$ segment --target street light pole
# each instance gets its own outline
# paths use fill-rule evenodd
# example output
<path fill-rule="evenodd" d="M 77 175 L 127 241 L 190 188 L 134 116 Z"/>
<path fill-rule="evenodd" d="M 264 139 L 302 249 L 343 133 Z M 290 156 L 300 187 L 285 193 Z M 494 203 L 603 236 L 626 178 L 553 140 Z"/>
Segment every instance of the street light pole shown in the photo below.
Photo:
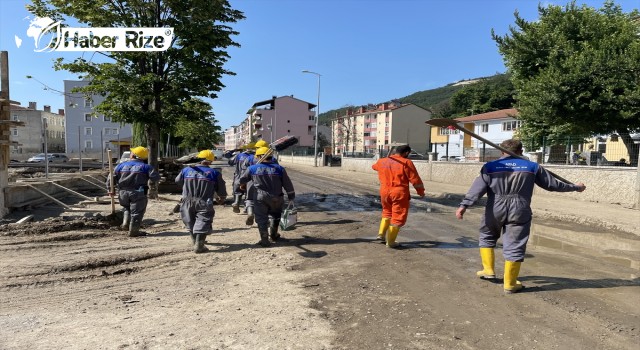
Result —
<path fill-rule="evenodd" d="M 303 70 L 302 73 L 307 73 L 316 75 L 318 78 L 318 84 L 317 101 L 315 121 L 315 130 L 314 151 L 314 166 L 317 167 L 318 165 L 318 125 L 320 106 L 320 87 L 321 75 L 318 73 L 306 70 Z"/>

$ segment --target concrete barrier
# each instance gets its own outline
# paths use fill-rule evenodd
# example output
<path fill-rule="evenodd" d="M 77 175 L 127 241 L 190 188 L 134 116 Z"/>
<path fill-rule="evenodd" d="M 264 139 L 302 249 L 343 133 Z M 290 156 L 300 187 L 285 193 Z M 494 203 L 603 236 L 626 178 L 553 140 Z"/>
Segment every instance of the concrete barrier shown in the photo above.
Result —
<path fill-rule="evenodd" d="M 292 164 L 299 164 L 315 166 L 315 162 L 313 156 L 306 156 L 284 155 L 278 155 L 278 162 L 283 164 L 287 163 Z M 318 166 L 323 166 L 323 162 L 321 157 L 318 160 Z"/>
<path fill-rule="evenodd" d="M 638 178 L 636 168 L 622 167 L 605 167 L 545 165 L 546 168 L 569 180 L 576 182 L 584 182 L 589 189 L 582 193 L 571 192 L 567 193 L 550 192 L 537 187 L 535 191 L 536 195 L 545 196 L 558 196 L 572 198 L 579 201 L 594 202 L 609 204 L 617 204 L 627 208 L 633 208 L 636 202 L 636 189 Z M 413 162 L 423 180 L 458 185 L 469 186 L 479 173 L 483 163 L 467 162 L 432 162 L 419 160 Z M 371 168 L 375 160 L 371 159 L 351 158 L 342 158 L 341 170 L 368 173 L 374 172 Z M 313 165 L 313 157 L 284 156 L 281 160 L 281 164 L 304 164 Z"/>

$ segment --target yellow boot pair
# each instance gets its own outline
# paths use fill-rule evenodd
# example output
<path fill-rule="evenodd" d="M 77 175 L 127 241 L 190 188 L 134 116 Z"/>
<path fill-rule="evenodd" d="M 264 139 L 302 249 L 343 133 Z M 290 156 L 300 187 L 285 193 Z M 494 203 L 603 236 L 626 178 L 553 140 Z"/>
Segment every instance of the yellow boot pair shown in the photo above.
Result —
<path fill-rule="evenodd" d="M 521 262 L 505 261 L 504 282 L 504 292 L 507 294 L 511 294 L 516 293 L 524 288 L 520 281 L 517 280 L 520 270 Z"/>
<path fill-rule="evenodd" d="M 387 247 L 392 248 L 396 248 L 400 246 L 400 244 L 396 242 L 396 239 L 398 235 L 400 228 L 400 227 L 392 225 L 390 225 L 388 229 L 388 231 L 386 243 Z"/>
<path fill-rule="evenodd" d="M 495 259 L 494 252 L 494 248 L 480 247 L 480 254 L 483 267 L 483 270 L 477 272 L 477 276 L 482 279 L 493 280 L 495 279 L 494 264 Z"/>
<path fill-rule="evenodd" d="M 386 241 L 386 237 L 387 231 L 390 225 L 390 219 L 388 218 L 382 218 L 380 223 L 379 230 L 376 240 L 380 240 L 384 243 Z"/>

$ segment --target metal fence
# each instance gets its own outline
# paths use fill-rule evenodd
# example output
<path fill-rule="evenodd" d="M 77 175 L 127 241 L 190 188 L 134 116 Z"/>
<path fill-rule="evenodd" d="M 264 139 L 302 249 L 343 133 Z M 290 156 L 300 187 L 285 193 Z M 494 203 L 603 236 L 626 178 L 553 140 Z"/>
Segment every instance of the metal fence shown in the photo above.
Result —
<path fill-rule="evenodd" d="M 555 139 L 543 138 L 543 146 L 536 152 L 529 152 L 532 157 L 539 157 L 540 162 L 546 164 L 557 164 L 591 166 L 637 166 L 640 143 L 627 143 L 623 142 L 622 138 L 613 135 L 605 137 L 575 138 Z"/>
<path fill-rule="evenodd" d="M 625 143 L 619 136 L 613 135 L 604 137 L 572 138 L 555 139 L 546 137 L 541 140 L 541 147 L 535 148 L 531 145 L 524 144 L 525 150 L 525 156 L 534 161 L 544 164 L 559 164 L 581 166 L 605 166 L 638 167 L 638 155 L 640 151 L 640 138 L 635 139 L 633 143 Z M 473 146 L 462 150 L 462 156 L 451 156 L 447 157 L 443 154 L 438 154 L 438 161 L 486 162 L 497 159 L 501 156 L 501 152 L 487 145 L 483 145 L 482 140 Z M 292 147 L 279 153 L 283 155 L 308 156 L 313 157 L 313 147 Z M 360 158 L 374 158 L 379 152 L 372 153 L 368 152 L 345 152 L 333 157 Z M 387 155 L 386 149 L 378 155 L 383 157 Z"/>

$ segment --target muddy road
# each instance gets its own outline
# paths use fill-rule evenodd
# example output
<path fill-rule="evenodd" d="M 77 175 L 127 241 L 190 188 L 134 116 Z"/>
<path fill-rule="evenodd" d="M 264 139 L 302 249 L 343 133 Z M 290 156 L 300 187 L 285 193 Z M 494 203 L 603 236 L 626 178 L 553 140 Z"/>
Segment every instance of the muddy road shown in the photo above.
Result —
<path fill-rule="evenodd" d="M 283 233 L 290 241 L 259 249 L 257 228 L 245 226 L 245 215 L 232 213 L 230 206 L 216 206 L 215 233 L 207 239 L 208 253 L 197 255 L 191 252 L 190 241 L 177 215 L 170 213 L 179 196 L 165 193 L 151 202 L 142 227 L 150 235 L 132 239 L 94 214 L 69 213 L 17 227 L 5 224 L 0 230 L 0 349 L 519 349 L 637 349 L 640 341 L 640 284 L 637 267 L 625 265 L 625 260 L 602 259 L 589 252 L 541 244 L 530 247 L 521 271 L 524 292 L 514 295 L 503 295 L 502 285 L 475 279 L 475 271 L 480 268 L 476 232 L 482 210 L 470 210 L 463 221 L 455 220 L 453 213 L 460 198 L 430 194 L 428 201 L 414 200 L 407 225 L 401 230 L 399 240 L 405 247 L 395 251 L 373 241 L 381 213 L 376 188 L 354 178 L 347 181 L 323 175 L 311 175 L 292 169 L 288 170 L 296 187 L 299 222 L 294 229 Z M 538 220 L 539 226 L 579 232 L 590 228 Z M 500 275 L 503 261 L 497 250 L 496 270 Z M 230 179 L 230 168 L 223 167 L 224 179 Z M 108 211 L 109 205 L 91 205 Z"/>

